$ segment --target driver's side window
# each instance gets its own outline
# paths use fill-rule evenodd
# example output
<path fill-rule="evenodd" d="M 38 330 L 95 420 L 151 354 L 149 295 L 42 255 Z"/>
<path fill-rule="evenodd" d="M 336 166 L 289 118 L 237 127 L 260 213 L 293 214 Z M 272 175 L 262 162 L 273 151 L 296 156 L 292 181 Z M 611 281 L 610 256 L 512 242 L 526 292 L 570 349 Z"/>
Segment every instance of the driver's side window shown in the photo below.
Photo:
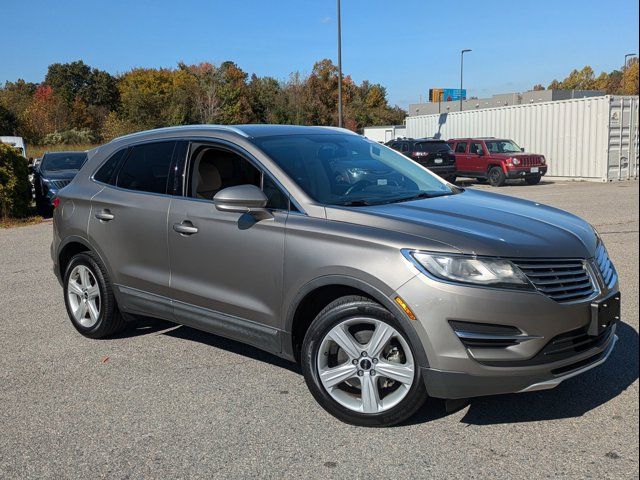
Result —
<path fill-rule="evenodd" d="M 269 176 L 265 175 L 249 161 L 232 151 L 208 145 L 200 145 L 193 148 L 189 158 L 189 167 L 187 173 L 187 196 L 199 199 L 212 201 L 214 196 L 222 189 L 234 186 L 249 184 L 262 189 L 268 199 L 267 208 L 287 210 L 289 205 L 288 197 Z"/>

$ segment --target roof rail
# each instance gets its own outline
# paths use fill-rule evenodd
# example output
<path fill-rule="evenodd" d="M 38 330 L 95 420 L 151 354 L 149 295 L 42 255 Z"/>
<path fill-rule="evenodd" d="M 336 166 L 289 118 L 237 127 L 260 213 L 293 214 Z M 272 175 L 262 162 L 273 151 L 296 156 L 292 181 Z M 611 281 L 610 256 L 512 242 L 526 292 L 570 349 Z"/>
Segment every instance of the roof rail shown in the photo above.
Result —
<path fill-rule="evenodd" d="M 223 130 L 235 133 L 246 138 L 251 138 L 248 134 L 236 127 L 227 125 L 209 124 L 201 124 L 199 125 L 186 125 L 165 127 L 141 131 L 121 136 L 114 139 L 111 141 L 136 138 L 136 137 L 143 136 L 147 134 L 168 132 L 185 130 L 190 129 L 213 130 Z"/>

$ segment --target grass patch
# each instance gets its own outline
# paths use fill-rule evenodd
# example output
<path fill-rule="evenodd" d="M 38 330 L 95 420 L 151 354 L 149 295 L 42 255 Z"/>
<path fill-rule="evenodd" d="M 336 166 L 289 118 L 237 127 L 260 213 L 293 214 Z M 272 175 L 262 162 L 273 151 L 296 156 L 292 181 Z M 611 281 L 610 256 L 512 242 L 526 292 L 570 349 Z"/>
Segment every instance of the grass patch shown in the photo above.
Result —
<path fill-rule="evenodd" d="M 25 226 L 39 224 L 44 220 L 42 216 L 36 215 L 20 218 L 10 218 L 0 219 L 0 228 L 12 228 Z"/>
<path fill-rule="evenodd" d="M 38 158 L 43 156 L 45 152 L 68 151 L 81 151 L 88 150 L 94 148 L 98 146 L 98 144 L 59 144 L 55 145 L 35 146 L 27 146 L 27 154 L 29 157 Z"/>

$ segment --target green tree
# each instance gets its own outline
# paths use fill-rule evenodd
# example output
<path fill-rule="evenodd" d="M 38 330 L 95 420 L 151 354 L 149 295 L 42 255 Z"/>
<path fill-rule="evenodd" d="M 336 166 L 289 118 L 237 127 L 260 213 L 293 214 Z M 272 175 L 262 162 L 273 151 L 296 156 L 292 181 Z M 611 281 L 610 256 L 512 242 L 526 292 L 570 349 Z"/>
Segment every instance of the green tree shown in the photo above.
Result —
<path fill-rule="evenodd" d="M 17 130 L 18 124 L 17 119 L 13 113 L 0 104 L 0 135 L 14 135 Z"/>

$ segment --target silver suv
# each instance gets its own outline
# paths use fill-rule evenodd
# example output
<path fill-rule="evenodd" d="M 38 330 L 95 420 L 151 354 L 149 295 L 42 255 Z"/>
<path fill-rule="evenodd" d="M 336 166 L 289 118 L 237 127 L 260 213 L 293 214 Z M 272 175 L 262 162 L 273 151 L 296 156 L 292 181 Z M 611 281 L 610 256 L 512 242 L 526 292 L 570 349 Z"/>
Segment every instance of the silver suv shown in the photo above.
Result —
<path fill-rule="evenodd" d="M 587 222 L 571 214 L 533 202 L 456 187 L 396 151 L 339 128 L 249 125 L 236 127 L 195 126 L 160 129 L 122 137 L 89 152 L 87 163 L 56 199 L 51 253 L 70 319 L 80 333 L 93 339 L 112 335 L 138 314 L 160 318 L 234 339 L 302 364 L 305 379 L 314 397 L 327 411 L 344 421 L 359 425 L 380 426 L 395 424 L 413 415 L 428 395 L 446 399 L 546 389 L 604 362 L 614 348 L 621 305 L 617 274 L 596 231 Z"/>

